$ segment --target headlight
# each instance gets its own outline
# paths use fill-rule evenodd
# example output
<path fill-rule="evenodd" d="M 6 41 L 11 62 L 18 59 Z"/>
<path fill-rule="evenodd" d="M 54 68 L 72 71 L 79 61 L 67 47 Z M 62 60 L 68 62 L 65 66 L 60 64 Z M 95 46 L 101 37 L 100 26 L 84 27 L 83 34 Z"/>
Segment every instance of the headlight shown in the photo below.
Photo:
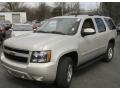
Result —
<path fill-rule="evenodd" d="M 51 51 L 49 50 L 47 51 L 33 51 L 32 53 L 30 62 L 35 63 L 43 63 L 50 62 L 51 56 Z"/>

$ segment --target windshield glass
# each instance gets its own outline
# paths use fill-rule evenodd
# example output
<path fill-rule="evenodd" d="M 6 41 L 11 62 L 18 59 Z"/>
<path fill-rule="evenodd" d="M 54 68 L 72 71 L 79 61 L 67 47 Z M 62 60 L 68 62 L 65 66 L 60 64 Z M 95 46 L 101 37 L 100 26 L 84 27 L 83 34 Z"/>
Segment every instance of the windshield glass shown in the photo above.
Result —
<path fill-rule="evenodd" d="M 46 22 L 42 27 L 38 29 L 37 33 L 41 32 L 42 33 L 48 33 L 61 34 L 68 35 L 72 35 L 76 33 L 80 22 L 80 19 L 76 18 L 58 18 L 54 19 L 51 19 Z"/>
<path fill-rule="evenodd" d="M 13 25 L 13 31 L 32 31 L 32 26 L 30 25 Z"/>

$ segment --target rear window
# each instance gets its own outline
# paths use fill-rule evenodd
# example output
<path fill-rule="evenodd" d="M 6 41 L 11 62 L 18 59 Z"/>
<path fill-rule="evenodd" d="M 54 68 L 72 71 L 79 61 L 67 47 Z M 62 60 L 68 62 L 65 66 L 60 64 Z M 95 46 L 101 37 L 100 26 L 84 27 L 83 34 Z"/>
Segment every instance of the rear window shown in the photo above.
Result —
<path fill-rule="evenodd" d="M 107 23 L 107 27 L 108 26 L 110 30 L 112 30 L 116 29 L 116 27 L 113 22 L 112 19 L 108 18 L 104 18 L 106 23 Z"/>

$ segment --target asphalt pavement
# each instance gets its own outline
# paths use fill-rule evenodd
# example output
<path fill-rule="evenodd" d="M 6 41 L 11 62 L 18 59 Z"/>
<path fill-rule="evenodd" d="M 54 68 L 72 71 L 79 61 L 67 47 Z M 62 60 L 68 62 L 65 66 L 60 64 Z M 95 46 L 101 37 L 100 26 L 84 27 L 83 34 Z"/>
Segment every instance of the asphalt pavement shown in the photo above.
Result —
<path fill-rule="evenodd" d="M 106 63 L 101 60 L 102 61 L 98 61 L 90 65 L 89 66 L 75 72 L 73 77 L 72 82 L 70 87 L 73 88 L 120 88 L 120 35 L 119 35 L 116 41 L 115 51 L 113 60 L 111 62 L 107 63 Z M 46 88 L 52 88 L 57 87 L 53 84 L 50 84 L 41 82 L 26 80 L 16 78 L 10 75 L 5 71 L 1 65 L 0 66 L 0 88 L 43 88 L 41 87 Z M 0 49 L 0 53 L 2 51 L 1 47 Z"/>

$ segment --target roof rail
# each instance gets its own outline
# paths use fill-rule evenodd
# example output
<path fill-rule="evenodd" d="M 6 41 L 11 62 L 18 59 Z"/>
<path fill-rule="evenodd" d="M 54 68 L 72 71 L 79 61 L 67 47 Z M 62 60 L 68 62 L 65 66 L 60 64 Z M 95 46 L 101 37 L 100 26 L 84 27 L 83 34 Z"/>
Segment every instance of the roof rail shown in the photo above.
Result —
<path fill-rule="evenodd" d="M 74 15 L 75 17 L 84 16 L 89 16 L 87 15 Z"/>
<path fill-rule="evenodd" d="M 100 14 L 89 14 L 89 16 L 103 16 Z"/>

